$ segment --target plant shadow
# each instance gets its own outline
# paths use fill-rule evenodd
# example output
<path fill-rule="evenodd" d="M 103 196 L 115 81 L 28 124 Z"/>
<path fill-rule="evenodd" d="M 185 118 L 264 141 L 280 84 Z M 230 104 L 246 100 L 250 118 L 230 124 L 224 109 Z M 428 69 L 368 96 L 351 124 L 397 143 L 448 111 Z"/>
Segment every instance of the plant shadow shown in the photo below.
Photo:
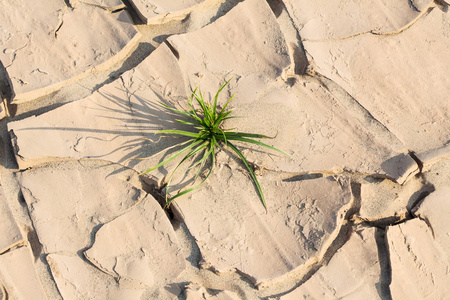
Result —
<path fill-rule="evenodd" d="M 18 129 L 23 130 L 47 131 L 45 139 L 65 139 L 66 143 L 56 143 L 60 149 L 54 152 L 75 159 L 98 159 L 122 165 L 126 168 L 133 169 L 141 174 L 161 163 L 185 147 L 191 138 L 174 135 L 159 134 L 158 131 L 168 129 L 190 131 L 194 130 L 191 125 L 181 124 L 176 120 L 193 121 L 166 108 L 162 104 L 182 110 L 190 110 L 185 97 L 172 94 L 170 89 L 164 86 L 120 77 L 117 81 L 106 88 L 98 90 L 86 98 L 64 105 L 52 111 L 53 115 L 49 123 L 54 126 L 36 126 Z M 197 167 L 190 169 L 202 156 L 201 152 L 187 161 L 178 169 L 170 188 L 169 192 L 180 191 L 190 185 L 198 184 L 206 173 L 212 166 L 209 158 L 201 169 Z M 148 190 L 155 190 L 162 202 L 162 191 L 165 187 L 172 171 L 188 152 L 144 176 L 140 176 L 140 180 Z M 258 152 L 265 152 L 252 147 L 246 147 L 237 143 L 238 148 Z M 225 152 L 235 160 L 240 161 L 237 155 L 229 151 Z M 120 168 L 107 176 L 120 173 Z M 59 113 L 63 115 L 62 119 L 56 112 L 61 108 Z M 42 151 L 42 157 L 47 154 Z M 48 130 L 55 133 L 48 134 Z M 76 112 L 71 114 L 70 109 Z M 211 98 L 212 94 L 206 94 Z"/>
<path fill-rule="evenodd" d="M 168 156 L 180 149 L 179 143 L 186 142 L 188 138 L 156 134 L 158 130 L 166 129 L 191 130 L 188 126 L 175 121 L 181 117 L 164 108 L 158 101 L 166 104 L 179 106 L 178 101 L 170 100 L 164 96 L 165 90 L 159 91 L 148 86 L 144 93 L 130 93 L 127 89 L 116 86 L 114 90 L 98 90 L 86 98 L 60 106 L 50 113 L 55 113 L 49 121 L 45 120 L 41 124 L 52 124 L 48 126 L 32 126 L 14 129 L 14 133 L 10 132 L 13 137 L 17 134 L 21 139 L 19 131 L 36 131 L 37 134 L 28 135 L 29 139 L 39 136 L 45 136 L 49 143 L 58 139 L 65 139 L 66 144 L 57 142 L 62 148 L 54 152 L 65 156 L 56 158 L 98 159 L 120 164 L 127 168 L 135 168 L 141 161 L 160 153 L 159 163 Z M 70 112 L 66 109 L 62 111 L 63 117 L 57 115 L 58 110 L 70 105 L 81 105 L 81 109 L 77 108 L 75 113 Z M 167 174 L 167 170 L 161 166 L 160 172 Z M 42 149 L 41 156 L 48 156 Z M 38 133 L 44 131 L 42 135 Z M 135 169 L 139 172 L 143 171 Z"/>

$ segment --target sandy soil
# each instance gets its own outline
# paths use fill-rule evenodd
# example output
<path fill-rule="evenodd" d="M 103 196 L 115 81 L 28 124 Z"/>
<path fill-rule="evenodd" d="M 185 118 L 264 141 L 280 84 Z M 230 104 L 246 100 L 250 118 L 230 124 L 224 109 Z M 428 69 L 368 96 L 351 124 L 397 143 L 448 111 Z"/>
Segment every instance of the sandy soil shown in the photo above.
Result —
<path fill-rule="evenodd" d="M 64 0 L 17 1 L 5 3 L 0 12 L 0 126 L 0 295 L 0 299 L 278 299 L 447 299 L 450 285 L 450 233 L 447 222 L 450 216 L 450 33 L 449 2 L 440 0 L 389 1 L 201 0 Z M 184 109 L 189 92 L 199 86 L 208 100 L 228 79 L 232 79 L 219 98 L 220 107 L 235 93 L 229 108 L 240 118 L 227 120 L 224 127 L 276 137 L 266 142 L 289 153 L 288 157 L 255 145 L 237 144 L 254 168 L 268 204 L 266 212 L 244 165 L 225 147 L 216 154 L 214 171 L 202 187 L 176 200 L 169 209 L 163 210 L 165 186 L 176 161 L 143 176 L 142 172 L 162 161 L 179 139 L 155 133 L 162 129 L 183 129 L 158 101 Z M 173 187 L 182 187 L 191 182 L 194 174 L 181 172 L 174 177 Z"/>

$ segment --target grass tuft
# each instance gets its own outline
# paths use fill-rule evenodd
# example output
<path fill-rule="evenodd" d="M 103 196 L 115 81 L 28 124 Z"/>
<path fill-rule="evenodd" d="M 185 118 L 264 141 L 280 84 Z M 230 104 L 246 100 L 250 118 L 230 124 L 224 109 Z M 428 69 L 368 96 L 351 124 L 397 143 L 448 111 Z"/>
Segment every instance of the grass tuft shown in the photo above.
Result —
<path fill-rule="evenodd" d="M 205 182 L 212 172 L 214 166 L 217 147 L 227 146 L 236 153 L 248 170 L 260 196 L 262 202 L 267 212 L 267 205 L 261 188 L 253 169 L 242 153 L 232 142 L 236 141 L 250 143 L 268 148 L 289 156 L 290 155 L 281 150 L 254 139 L 274 138 L 265 135 L 259 134 L 236 132 L 222 128 L 223 122 L 227 120 L 236 117 L 231 116 L 232 110 L 225 110 L 234 96 L 230 97 L 224 106 L 219 110 L 217 104 L 220 92 L 227 86 L 231 79 L 223 84 L 212 99 L 212 103 L 205 101 L 202 94 L 199 89 L 195 89 L 187 100 L 190 110 L 179 110 L 163 103 L 159 102 L 164 108 L 182 116 L 189 120 L 175 120 L 182 124 L 192 126 L 193 131 L 173 130 L 159 130 L 156 134 L 168 134 L 184 136 L 191 139 L 177 145 L 185 147 L 152 168 L 144 171 L 141 175 L 152 171 L 168 163 L 179 156 L 184 155 L 183 159 L 181 160 L 170 175 L 166 187 L 166 203 L 164 208 L 167 208 L 176 199 L 198 188 Z M 189 169 L 196 167 L 198 168 L 194 181 L 195 182 L 208 161 L 210 161 L 210 167 L 208 173 L 199 184 L 180 192 L 169 199 L 169 189 L 173 176 L 179 167 L 185 162 L 192 158 L 199 159 Z M 200 109 L 194 109 L 196 105 Z"/>

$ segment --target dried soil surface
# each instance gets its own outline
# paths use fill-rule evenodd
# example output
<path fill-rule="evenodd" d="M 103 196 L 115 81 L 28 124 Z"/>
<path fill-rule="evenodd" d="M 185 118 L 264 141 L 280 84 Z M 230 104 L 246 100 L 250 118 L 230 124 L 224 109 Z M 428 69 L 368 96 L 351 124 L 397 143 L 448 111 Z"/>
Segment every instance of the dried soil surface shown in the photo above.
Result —
<path fill-rule="evenodd" d="M 450 19 L 448 1 L 356 1 L 234 0 L 38 0 L 6 2 L 0 13 L 0 144 L 0 299 L 252 299 L 447 299 L 450 291 L 450 242 L 450 100 Z M 266 212 L 244 165 L 225 147 L 217 152 L 214 171 L 202 187 L 176 200 L 168 210 L 164 210 L 164 188 L 176 161 L 145 175 L 141 173 L 165 159 L 181 139 L 155 133 L 162 129 L 185 129 L 172 114 L 162 108 L 158 101 L 186 109 L 186 95 L 199 86 L 208 100 L 228 79 L 232 79 L 219 98 L 219 108 L 235 93 L 229 107 L 239 118 L 226 120 L 224 127 L 272 136 L 268 143 L 290 154 L 289 158 L 253 145 L 237 144 L 253 167 L 267 199 Z M 192 183 L 195 174 L 181 171 L 173 179 L 173 187 L 183 188 Z"/>

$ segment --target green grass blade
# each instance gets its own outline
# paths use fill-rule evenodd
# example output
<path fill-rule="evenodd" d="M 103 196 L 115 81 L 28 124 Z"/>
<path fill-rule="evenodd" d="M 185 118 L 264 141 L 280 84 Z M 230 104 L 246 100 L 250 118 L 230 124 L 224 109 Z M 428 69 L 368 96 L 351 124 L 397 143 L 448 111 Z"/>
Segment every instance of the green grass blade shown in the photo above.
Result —
<path fill-rule="evenodd" d="M 156 166 L 145 171 L 138 175 L 142 175 L 152 171 L 164 165 L 190 149 L 194 147 L 202 142 L 202 140 L 195 140 L 193 139 L 186 142 L 180 143 L 179 145 L 185 144 L 189 142 L 193 142 L 191 144 L 177 152 L 173 155 L 168 158 L 162 162 L 156 165 Z"/>
<path fill-rule="evenodd" d="M 194 183 L 196 182 L 199 175 L 200 175 L 201 171 L 203 168 L 205 164 L 207 159 L 210 155 L 215 155 L 213 154 L 215 150 L 215 145 L 212 144 L 214 143 L 210 143 L 210 147 L 209 151 L 205 151 L 204 159 L 203 157 L 202 160 L 203 160 L 201 163 L 194 179 Z M 214 161 L 214 157 L 212 157 L 212 161 Z"/>
<path fill-rule="evenodd" d="M 202 143 L 196 148 L 191 150 L 189 153 L 187 158 L 191 157 L 204 149 L 208 146 L 209 142 L 210 141 L 203 141 L 203 143 Z"/>
<path fill-rule="evenodd" d="M 196 92 L 194 95 L 193 95 L 197 102 L 200 106 L 203 112 L 204 117 L 204 121 L 208 126 L 212 123 L 209 122 L 211 118 L 209 109 L 208 109 L 206 104 L 200 91 L 198 96 Z"/>
<path fill-rule="evenodd" d="M 213 104 L 214 122 L 216 121 L 217 117 L 217 113 L 216 108 L 217 110 L 217 105 L 218 97 L 220 93 L 229 83 L 232 79 L 231 77 L 227 82 L 220 87 L 213 99 L 214 99 Z M 219 114 L 219 117 L 223 111 L 223 108 Z"/>
<path fill-rule="evenodd" d="M 245 142 L 250 143 L 268 148 L 281 153 L 290 157 L 292 156 L 281 150 L 267 144 L 257 141 L 250 139 L 237 136 L 231 136 L 227 135 L 227 139 L 229 140 L 233 140 Z"/>
<path fill-rule="evenodd" d="M 169 177 L 169 179 L 166 186 L 166 203 L 167 201 L 168 195 L 171 181 L 172 181 L 174 175 L 178 168 L 189 158 L 193 156 L 202 150 L 207 147 L 208 141 L 205 141 L 205 142 L 201 144 L 196 148 L 191 150 L 178 164 L 174 170 Z"/>
<path fill-rule="evenodd" d="M 194 179 L 193 184 L 197 181 L 198 178 L 201 173 L 206 162 L 206 160 L 212 152 L 214 150 L 214 146 L 211 146 L 211 143 L 210 145 L 210 150 L 208 151 L 205 150 L 204 156 L 201 160 L 200 166 L 199 166 Z"/>
<path fill-rule="evenodd" d="M 214 125 L 215 127 L 220 125 L 221 122 L 232 113 L 232 111 L 228 111 L 225 113 L 220 113 L 218 117 L 215 121 Z"/>
<path fill-rule="evenodd" d="M 228 146 L 240 157 L 244 164 L 247 168 L 256 186 L 262 202 L 267 213 L 267 207 L 263 193 L 259 183 L 253 170 L 250 166 L 248 162 L 241 152 L 230 142 L 228 142 Z"/>
<path fill-rule="evenodd" d="M 200 116 L 198 116 L 197 112 L 196 112 L 192 102 L 193 102 L 194 95 L 196 94 L 197 88 L 196 89 L 195 88 L 193 92 L 192 90 L 191 96 L 192 97 L 188 98 L 188 104 L 191 110 L 192 114 L 193 114 L 200 118 Z"/>
<path fill-rule="evenodd" d="M 222 122 L 229 119 L 240 118 L 242 117 L 236 116 L 230 116 L 225 118 L 222 120 Z"/>
<path fill-rule="evenodd" d="M 198 161 L 190 167 L 189 166 L 188 170 L 193 168 L 202 163 L 207 159 L 212 152 L 212 150 L 214 147 L 213 145 L 212 147 L 210 143 L 210 150 L 206 151 L 205 152 L 203 157 Z"/>
<path fill-rule="evenodd" d="M 230 98 L 226 103 L 219 113 L 220 114 L 222 114 L 230 102 L 235 96 L 237 94 L 233 94 Z"/>
<path fill-rule="evenodd" d="M 202 126 L 208 126 L 206 121 L 205 120 L 204 115 L 205 117 L 205 113 L 204 109 L 207 108 L 203 105 L 200 105 L 203 112 L 203 116 L 198 114 L 194 107 L 193 100 L 194 99 L 196 99 L 197 102 L 200 101 L 199 104 L 201 101 L 204 105 L 204 101 L 203 101 L 198 97 L 197 92 L 198 88 L 197 88 L 192 92 L 190 100 L 189 98 L 188 101 L 188 103 L 191 109 L 192 113 L 192 114 L 196 115 L 199 119 L 199 123 L 200 122 Z"/>
<path fill-rule="evenodd" d="M 218 142 L 215 136 L 212 136 L 212 138 L 214 142 L 215 147 L 219 147 L 220 149 L 224 150 L 220 143 Z"/>
<path fill-rule="evenodd" d="M 192 155 L 189 155 L 193 152 L 191 152 L 188 154 L 180 161 L 172 172 L 169 177 L 169 179 L 166 185 L 166 192 L 165 201 L 167 202 L 170 185 L 172 179 L 176 171 L 182 163 Z"/>
<path fill-rule="evenodd" d="M 165 203 L 164 209 L 168 208 L 172 202 L 173 201 L 177 198 L 182 196 L 197 189 L 198 188 L 206 181 L 212 172 L 214 164 L 214 155 L 215 157 L 214 147 L 213 149 L 211 167 L 207 175 L 198 185 L 181 192 L 174 196 L 170 199 L 167 201 L 166 199 L 166 205 Z"/>
<path fill-rule="evenodd" d="M 181 130 L 162 130 L 158 131 L 154 134 L 158 134 L 165 133 L 179 135 L 190 137 L 198 138 L 200 137 L 199 133 L 190 132 Z"/>
<path fill-rule="evenodd" d="M 215 135 L 219 136 L 221 141 L 222 139 L 226 145 L 227 144 L 227 140 L 226 133 L 221 129 L 219 128 L 213 131 Z"/>
<path fill-rule="evenodd" d="M 202 123 L 198 122 L 191 122 L 180 120 L 181 119 L 176 119 L 175 121 L 179 122 L 179 123 L 187 125 L 191 125 L 196 126 L 194 125 L 199 125 Z"/>
<path fill-rule="evenodd" d="M 259 138 L 272 138 L 265 135 L 259 134 L 255 134 L 239 132 L 226 132 L 227 136 L 231 137 L 235 136 L 236 137 L 242 137 Z"/>
<path fill-rule="evenodd" d="M 240 117 L 231 116 L 232 112 L 231 110 L 226 111 L 230 102 L 235 97 L 235 93 L 229 98 L 221 109 L 218 109 L 219 95 L 231 81 L 230 79 L 222 85 L 211 100 L 205 101 L 204 96 L 199 88 L 195 88 L 187 99 L 189 107 L 186 111 L 180 110 L 160 102 L 161 105 L 172 112 L 188 118 L 180 118 L 175 120 L 176 122 L 190 126 L 189 131 L 172 129 L 173 130 L 163 130 L 156 132 L 159 134 L 166 134 L 183 136 L 191 138 L 189 141 L 178 144 L 182 149 L 178 151 L 154 167 L 142 173 L 144 174 L 158 168 L 174 159 L 180 155 L 184 154 L 183 158 L 176 166 L 174 170 L 168 178 L 166 189 L 166 208 L 177 198 L 190 192 L 200 187 L 210 175 L 214 166 L 215 160 L 215 153 L 218 148 L 222 148 L 222 143 L 229 146 L 240 158 L 248 170 L 256 187 L 257 191 L 267 212 L 267 207 L 263 193 L 254 171 L 240 150 L 233 144 L 229 141 L 239 141 L 265 147 L 283 154 L 289 156 L 286 152 L 259 141 L 256 139 L 273 138 L 265 135 L 240 132 L 235 132 L 234 129 L 223 129 L 222 124 L 227 120 Z M 179 193 L 170 199 L 168 195 L 174 174 L 178 171 L 180 166 L 188 159 L 194 157 L 193 163 L 187 169 L 187 173 L 191 169 L 197 167 L 195 177 L 192 183 L 192 187 Z M 194 186 L 204 167 L 210 156 L 213 163 L 206 177 L 202 180 L 200 184 Z M 205 151 L 198 158 L 196 157 L 201 151 Z"/>

